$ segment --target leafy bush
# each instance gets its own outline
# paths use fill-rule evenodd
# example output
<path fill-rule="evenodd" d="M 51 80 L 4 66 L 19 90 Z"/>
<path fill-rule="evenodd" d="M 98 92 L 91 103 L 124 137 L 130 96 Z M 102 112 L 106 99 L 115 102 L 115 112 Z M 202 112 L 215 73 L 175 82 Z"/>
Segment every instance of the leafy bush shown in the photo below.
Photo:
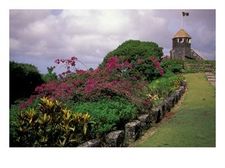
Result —
<path fill-rule="evenodd" d="M 121 58 L 123 60 L 127 60 L 132 63 L 138 61 L 136 60 L 140 58 L 144 60 L 150 58 L 148 57 L 153 55 L 155 56 L 159 59 L 163 56 L 162 48 L 157 45 L 156 43 L 152 42 L 145 42 L 137 40 L 128 40 L 121 44 L 119 47 L 112 51 L 108 53 L 104 59 L 103 63 L 106 63 L 108 59 L 109 58 L 113 56 L 117 56 Z"/>
<path fill-rule="evenodd" d="M 131 70 L 130 75 L 137 77 L 139 77 L 138 80 L 142 78 L 145 80 L 151 81 L 163 75 L 164 73 L 164 71 L 160 64 L 160 63 L 156 57 L 152 56 L 145 60 L 141 59 L 138 59 L 136 63 L 134 64 L 134 68 Z"/>
<path fill-rule="evenodd" d="M 172 73 L 167 73 L 162 77 L 153 81 L 149 84 L 150 94 L 149 96 L 154 97 L 154 96 L 160 98 L 158 99 L 162 99 L 168 96 L 177 89 L 178 89 L 181 84 L 181 83 L 184 79 L 184 77 L 180 75 L 175 75 Z"/>
<path fill-rule="evenodd" d="M 94 133 L 98 135 L 109 132 L 111 130 L 116 127 L 118 128 L 123 127 L 126 122 L 136 117 L 137 113 L 137 109 L 136 106 L 130 103 L 126 100 L 121 98 L 115 98 L 111 100 L 107 99 L 102 99 L 98 101 L 94 102 L 79 102 L 74 104 L 72 103 L 69 107 L 73 110 L 71 111 L 82 112 L 87 112 L 91 115 L 93 120 L 96 124 L 95 125 Z"/>
<path fill-rule="evenodd" d="M 127 61 L 128 62 L 133 66 L 131 72 L 130 70 L 130 75 L 139 78 L 136 80 L 138 80 L 142 77 L 147 80 L 150 81 L 158 77 L 163 74 L 163 69 L 161 69 L 159 61 L 160 60 L 162 55 L 163 55 L 162 48 L 157 45 L 156 43 L 152 42 L 144 42 L 136 40 L 129 40 L 120 45 L 118 48 L 108 53 L 104 59 L 102 65 L 101 63 L 101 67 L 106 65 L 107 61 L 112 57 L 116 56 L 117 57 L 123 62 Z"/>
<path fill-rule="evenodd" d="M 44 82 L 41 77 L 41 76 L 36 67 L 30 64 L 23 64 L 14 62 L 10 62 L 10 104 L 14 103 L 15 101 L 16 100 L 22 98 L 26 98 L 30 96 L 34 90 L 36 86 L 37 86 L 43 83 Z"/>
<path fill-rule="evenodd" d="M 40 103 L 38 109 L 31 108 L 25 111 L 21 111 L 17 116 L 17 118 L 11 118 L 14 123 L 14 128 L 10 131 L 12 137 L 9 138 L 13 141 L 9 143 L 13 146 L 49 146 L 47 147 L 54 146 L 76 146 L 85 140 L 88 136 L 88 129 L 91 118 L 88 113 L 76 113 L 64 107 L 61 103 L 56 100 L 52 100 L 45 97 L 40 99 Z"/>
<path fill-rule="evenodd" d="M 172 60 L 163 60 L 161 63 L 162 68 L 167 72 L 180 73 L 183 71 L 184 67 L 184 61 L 180 60 L 174 60 L 170 59 Z"/>

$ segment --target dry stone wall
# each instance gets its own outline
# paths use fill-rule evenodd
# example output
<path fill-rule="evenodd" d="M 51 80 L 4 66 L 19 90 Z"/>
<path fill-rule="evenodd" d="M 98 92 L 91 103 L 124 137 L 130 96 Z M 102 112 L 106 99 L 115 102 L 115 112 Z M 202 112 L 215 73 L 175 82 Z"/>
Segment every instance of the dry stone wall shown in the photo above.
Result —
<path fill-rule="evenodd" d="M 82 144 L 78 147 L 125 147 L 139 138 L 147 129 L 151 128 L 154 123 L 158 123 L 162 120 L 166 113 L 170 112 L 170 111 L 180 99 L 185 92 L 186 88 L 186 82 L 183 82 L 179 89 L 177 90 L 163 101 L 159 106 L 154 108 L 148 113 L 139 115 L 136 120 L 126 123 L 124 127 L 124 130 L 119 130 L 113 131 L 109 133 L 105 136 L 100 139 L 93 139 Z"/>

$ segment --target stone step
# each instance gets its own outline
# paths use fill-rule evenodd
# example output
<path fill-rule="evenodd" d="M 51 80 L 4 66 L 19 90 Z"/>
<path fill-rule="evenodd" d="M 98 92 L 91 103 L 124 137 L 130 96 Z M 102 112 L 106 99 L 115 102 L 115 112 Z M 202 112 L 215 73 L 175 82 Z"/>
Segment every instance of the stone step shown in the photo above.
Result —
<path fill-rule="evenodd" d="M 215 76 L 215 74 L 213 73 L 209 73 L 205 75 L 209 76 Z"/>
<path fill-rule="evenodd" d="M 216 74 L 210 71 L 208 73 L 206 70 L 205 74 L 208 75 L 214 75 Z"/>
<path fill-rule="evenodd" d="M 206 77 L 210 84 L 213 84 L 211 85 L 215 86 L 216 80 L 216 78 L 215 73 L 209 72 L 205 72 Z"/>
<path fill-rule="evenodd" d="M 209 75 L 211 76 L 207 75 L 207 78 L 215 78 L 215 76 L 213 75 Z"/>

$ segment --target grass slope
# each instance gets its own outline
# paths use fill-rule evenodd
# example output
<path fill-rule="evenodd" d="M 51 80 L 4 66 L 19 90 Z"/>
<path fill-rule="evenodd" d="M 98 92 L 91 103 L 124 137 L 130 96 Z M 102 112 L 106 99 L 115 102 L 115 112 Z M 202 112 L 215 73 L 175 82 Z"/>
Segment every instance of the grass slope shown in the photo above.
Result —
<path fill-rule="evenodd" d="M 165 122 L 162 123 L 157 130 L 152 136 L 147 138 L 143 141 L 135 145 L 141 147 L 205 147 L 215 147 L 215 90 L 214 86 L 210 85 L 203 73 L 196 73 L 194 74 L 186 74 L 185 77 L 188 83 L 188 90 L 186 94 L 182 103 L 173 117 Z"/>

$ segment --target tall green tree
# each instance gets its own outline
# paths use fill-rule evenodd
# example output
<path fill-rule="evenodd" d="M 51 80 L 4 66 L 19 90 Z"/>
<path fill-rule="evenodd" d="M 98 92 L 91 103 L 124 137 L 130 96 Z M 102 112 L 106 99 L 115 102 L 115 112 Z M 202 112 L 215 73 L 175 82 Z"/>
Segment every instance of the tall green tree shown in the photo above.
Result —
<path fill-rule="evenodd" d="M 14 62 L 10 62 L 10 104 L 14 103 L 15 101 L 15 100 L 28 97 L 31 95 L 35 88 L 37 86 L 43 83 L 44 82 L 42 79 L 41 75 L 38 70 L 34 65 L 28 64 L 18 63 Z"/>

